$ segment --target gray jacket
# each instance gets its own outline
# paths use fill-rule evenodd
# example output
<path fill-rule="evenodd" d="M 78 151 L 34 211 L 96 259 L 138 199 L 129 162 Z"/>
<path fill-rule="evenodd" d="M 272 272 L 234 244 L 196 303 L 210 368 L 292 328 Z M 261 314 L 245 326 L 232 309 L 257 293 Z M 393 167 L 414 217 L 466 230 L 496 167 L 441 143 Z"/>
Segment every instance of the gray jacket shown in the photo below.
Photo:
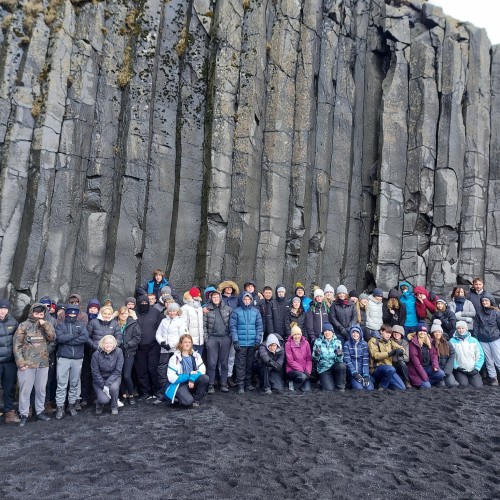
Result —
<path fill-rule="evenodd" d="M 466 322 L 468 327 L 468 330 L 472 331 L 473 327 L 474 318 L 476 315 L 476 310 L 472 302 L 467 298 L 464 303 L 463 311 L 459 312 L 456 312 L 456 304 L 453 298 L 448 304 L 450 310 L 455 314 L 457 322 L 458 321 L 462 320 Z"/>

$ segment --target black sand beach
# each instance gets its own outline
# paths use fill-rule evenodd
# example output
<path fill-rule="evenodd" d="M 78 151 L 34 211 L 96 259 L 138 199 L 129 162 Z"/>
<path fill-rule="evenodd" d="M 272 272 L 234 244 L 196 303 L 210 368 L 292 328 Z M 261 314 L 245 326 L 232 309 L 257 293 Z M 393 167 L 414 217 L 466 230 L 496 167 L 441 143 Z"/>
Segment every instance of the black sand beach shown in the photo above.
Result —
<path fill-rule="evenodd" d="M 29 422 L 23 430 L 15 426 L 0 425 L 0 447 L 2 454 L 0 493 L 1 499 L 32 498 L 187 498 L 191 499 L 284 498 L 292 499 L 365 498 L 498 498 L 500 494 L 500 432 L 498 410 L 500 391 L 493 387 L 477 390 L 445 390 L 361 393 L 349 392 L 329 394 L 319 392 L 303 395 L 295 393 L 268 396 L 255 392 L 241 396 L 216 394 L 208 397 L 199 409 L 182 410 L 167 404 L 156 406 L 144 403 L 121 409 L 119 417 L 111 417 L 108 408 L 100 418 L 89 407 L 74 418 L 67 416 L 61 421 Z"/>

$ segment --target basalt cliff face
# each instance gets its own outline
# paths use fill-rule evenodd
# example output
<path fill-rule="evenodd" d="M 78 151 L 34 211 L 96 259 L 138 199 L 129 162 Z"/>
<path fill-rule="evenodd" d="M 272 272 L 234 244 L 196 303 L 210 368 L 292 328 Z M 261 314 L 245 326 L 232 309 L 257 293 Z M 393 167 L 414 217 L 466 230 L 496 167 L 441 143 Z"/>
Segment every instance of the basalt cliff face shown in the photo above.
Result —
<path fill-rule="evenodd" d="M 417 284 L 429 284 L 439 292 L 476 275 L 484 276 L 487 288 L 500 293 L 500 49 L 489 42 L 485 31 L 444 16 L 441 10 L 422 0 L 158 0 L 140 1 L 0 0 L 0 291 L 12 299 L 18 311 L 40 293 L 64 300 L 70 292 L 122 299 L 160 266 L 180 292 L 191 285 L 254 278 L 259 285 L 294 282 L 344 284 L 350 289 L 377 285 L 386 290 L 403 277 Z"/>

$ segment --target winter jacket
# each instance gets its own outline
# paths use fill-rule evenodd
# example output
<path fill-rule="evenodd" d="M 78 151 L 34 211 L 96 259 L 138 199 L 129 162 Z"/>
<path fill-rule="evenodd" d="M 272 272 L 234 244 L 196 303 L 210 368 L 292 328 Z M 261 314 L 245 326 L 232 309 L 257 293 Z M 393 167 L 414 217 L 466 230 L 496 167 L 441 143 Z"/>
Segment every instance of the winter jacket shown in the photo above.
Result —
<path fill-rule="evenodd" d="M 286 328 L 286 332 L 284 338 L 285 343 L 290 336 L 291 328 L 291 323 L 296 323 L 300 328 L 302 332 L 305 332 L 305 327 L 306 313 L 301 307 L 299 310 L 299 314 L 294 313 L 291 308 L 287 308 Z"/>
<path fill-rule="evenodd" d="M 145 349 L 155 344 L 156 340 L 156 332 L 160 323 L 165 316 L 153 307 L 149 306 L 147 311 L 142 313 L 141 313 L 139 308 L 137 314 L 137 320 L 141 333 L 141 338 L 139 348 Z"/>
<path fill-rule="evenodd" d="M 369 376 L 369 360 L 370 358 L 368 344 L 363 339 L 363 334 L 359 325 L 350 329 L 349 336 L 349 340 L 344 345 L 344 361 L 351 376 L 353 376 L 357 373 L 364 377 Z M 360 338 L 357 342 L 352 339 L 352 332 L 355 328 L 360 334 Z"/>
<path fill-rule="evenodd" d="M 425 320 L 431 317 L 436 311 L 436 302 L 438 297 L 436 295 L 433 300 L 430 299 L 429 294 L 425 288 L 421 286 L 414 287 L 414 291 L 415 299 L 417 294 L 422 294 L 426 296 L 421 303 L 417 298 L 415 303 L 416 305 L 417 316 L 419 320 Z"/>
<path fill-rule="evenodd" d="M 17 328 L 18 324 L 17 320 L 9 314 L 4 318 L 5 319 L 0 321 L 0 363 L 5 363 L 14 361 L 13 345 L 14 341 L 14 335 Z"/>
<path fill-rule="evenodd" d="M 448 304 L 449 308 L 455 315 L 457 321 L 464 320 L 467 324 L 468 330 L 472 331 L 473 329 L 474 318 L 476 315 L 476 310 L 471 300 L 465 299 L 462 311 L 457 311 L 457 305 L 455 299 L 452 299 Z"/>
<path fill-rule="evenodd" d="M 45 368 L 49 366 L 49 343 L 54 342 L 56 338 L 54 329 L 51 323 L 45 321 L 41 326 L 39 320 L 34 318 L 32 314 L 35 307 L 41 306 L 46 307 L 42 304 L 34 302 L 29 311 L 28 319 L 19 325 L 14 335 L 13 344 L 14 357 L 18 368 Z"/>
<path fill-rule="evenodd" d="M 400 301 L 406 308 L 406 318 L 404 326 L 410 328 L 416 327 L 418 323 L 418 319 L 416 309 L 416 299 L 413 292 L 413 288 L 411 284 L 406 281 L 399 282 L 399 288 L 404 285 L 408 287 L 408 290 L 404 293 L 401 294 Z"/>
<path fill-rule="evenodd" d="M 90 321 L 91 322 L 87 325 L 87 329 L 89 334 L 89 345 L 91 345 L 94 350 L 97 350 L 99 342 L 105 335 L 112 335 L 117 341 L 119 346 L 122 342 L 122 336 L 119 325 L 115 319 L 108 321 L 103 320 L 100 313 L 97 318 Z"/>
<path fill-rule="evenodd" d="M 278 314 L 277 305 L 276 301 L 273 299 L 268 300 L 264 299 L 260 301 L 259 310 L 261 314 L 263 326 L 264 339 L 271 333 L 275 333 L 275 319 Z"/>
<path fill-rule="evenodd" d="M 110 387 L 115 382 L 120 379 L 124 362 L 123 354 L 121 348 L 115 347 L 109 354 L 99 348 L 93 353 L 91 361 L 91 367 L 93 383 L 102 390 L 104 386 Z"/>
<path fill-rule="evenodd" d="M 285 354 L 283 346 L 283 338 L 279 335 L 275 334 L 279 342 L 279 347 L 274 353 L 270 351 L 267 347 L 265 343 L 260 344 L 258 354 L 258 359 L 260 360 L 260 364 L 274 369 L 282 373 L 282 369 L 284 364 L 285 358 Z M 271 364 L 275 362 L 278 366 L 276 367 Z"/>
<path fill-rule="evenodd" d="M 489 343 L 500 339 L 500 310 L 492 307 L 487 308 L 481 305 L 477 312 L 474 323 L 473 334 L 480 342 Z"/>
<path fill-rule="evenodd" d="M 219 307 L 216 307 L 211 301 L 207 306 L 208 312 L 203 316 L 204 324 L 203 322 L 205 339 L 207 342 L 210 335 L 214 334 L 214 328 L 216 321 L 216 314 L 220 314 L 220 315 L 225 326 L 225 335 L 221 335 L 220 332 L 215 335 L 219 337 L 230 335 L 229 328 L 229 321 L 232 310 L 231 308 L 225 305 L 223 301 L 221 301 Z"/>
<path fill-rule="evenodd" d="M 193 339 L 193 345 L 204 345 L 205 341 L 204 334 L 204 326 L 203 311 L 200 301 L 190 300 L 184 297 L 184 304 L 181 308 L 183 317 L 185 321 L 187 330 Z"/>
<path fill-rule="evenodd" d="M 168 281 L 165 277 L 161 277 L 163 278 L 159 284 L 154 278 L 150 280 L 143 286 L 141 291 L 145 291 L 145 295 L 154 293 L 156 296 L 158 301 L 161 295 L 161 289 L 166 286 L 170 286 Z"/>
<path fill-rule="evenodd" d="M 395 339 L 390 339 L 386 341 L 380 338 L 373 337 L 369 340 L 368 344 L 370 355 L 370 371 L 374 371 L 377 366 L 384 365 L 392 366 L 392 359 L 388 354 L 395 349 L 399 349 L 402 347 L 393 340 Z"/>
<path fill-rule="evenodd" d="M 74 359 L 83 359 L 85 345 L 89 345 L 89 336 L 87 327 L 84 323 L 77 320 L 73 323 L 66 318 L 64 322 L 56 325 L 55 331 L 57 344 L 57 358 Z"/>
<path fill-rule="evenodd" d="M 319 304 L 315 301 L 310 307 L 306 315 L 306 319 L 305 323 L 307 336 L 309 341 L 312 345 L 318 337 L 322 334 L 323 330 L 323 325 L 330 322 L 329 317 L 328 309 L 323 303 Z"/>
<path fill-rule="evenodd" d="M 164 395 L 174 403 L 177 390 L 182 383 L 195 382 L 199 376 L 206 373 L 206 369 L 202 359 L 198 352 L 194 351 L 192 355 L 193 359 L 193 365 L 195 373 L 183 373 L 182 360 L 182 353 L 177 349 L 170 358 L 168 365 L 168 380 L 169 384 Z"/>
<path fill-rule="evenodd" d="M 119 328 L 122 336 L 122 343 L 120 346 L 124 352 L 124 357 L 128 357 L 132 356 L 136 353 L 141 340 L 142 335 L 139 324 L 133 317 L 129 317 L 123 327 Z"/>
<path fill-rule="evenodd" d="M 302 372 L 307 374 L 311 374 L 312 368 L 312 359 L 311 350 L 308 342 L 304 336 L 302 336 L 299 345 L 294 342 L 292 337 L 289 337 L 285 344 L 286 364 L 286 372 L 297 371 Z"/>
<path fill-rule="evenodd" d="M 289 304 L 289 300 L 284 297 L 282 298 L 278 297 L 277 292 L 278 288 L 284 286 L 280 284 L 275 288 L 276 295 L 274 301 L 276 306 L 273 317 L 274 333 L 278 334 L 282 339 L 286 334 L 286 324 L 288 317 Z"/>
<path fill-rule="evenodd" d="M 229 307 L 233 310 L 238 306 L 238 298 L 240 293 L 238 285 L 233 281 L 227 280 L 220 283 L 217 288 L 221 295 L 221 298 L 225 305 Z M 224 295 L 224 291 L 226 287 L 231 287 L 233 291 L 231 296 Z"/>
<path fill-rule="evenodd" d="M 431 324 L 435 319 L 439 319 L 441 321 L 441 325 L 443 332 L 447 337 L 447 338 L 451 338 L 455 330 L 456 320 L 455 314 L 451 310 L 449 307 L 446 307 L 445 311 L 441 311 L 437 310 L 431 317 Z"/>
<path fill-rule="evenodd" d="M 434 338 L 432 341 L 433 345 L 436 350 L 438 357 L 439 367 L 444 371 L 447 376 L 452 374 L 454 367 L 455 358 L 456 354 L 455 353 L 455 349 L 453 345 L 450 341 L 446 341 L 443 337 L 443 342 L 447 342 L 449 349 L 449 356 L 440 355 L 438 350 Z"/>
<path fill-rule="evenodd" d="M 182 316 L 175 316 L 173 319 L 168 316 L 162 320 L 156 332 L 156 340 L 161 347 L 161 353 L 174 353 L 179 342 L 180 336 L 186 333 L 186 325 Z"/>
<path fill-rule="evenodd" d="M 402 362 L 408 363 L 409 359 L 409 345 L 408 341 L 403 338 L 399 341 L 395 339 L 392 340 L 396 343 L 404 350 L 404 354 L 396 354 L 396 355 L 392 357 L 393 364 L 399 362 L 404 361 Z"/>
<path fill-rule="evenodd" d="M 472 302 L 476 312 L 481 308 L 481 298 L 485 297 L 490 299 L 492 305 L 494 306 L 496 305 L 496 301 L 493 295 L 489 292 L 483 289 L 482 293 L 478 294 L 474 288 L 471 288 L 469 293 L 466 296 L 467 299 Z"/>
<path fill-rule="evenodd" d="M 455 356 L 454 369 L 462 368 L 469 372 L 474 369 L 479 371 L 483 365 L 484 361 L 484 352 L 479 341 L 471 335 L 468 331 L 462 339 L 456 331 L 450 341 L 455 350 Z"/>
<path fill-rule="evenodd" d="M 315 362 L 316 360 L 318 375 L 328 370 L 336 363 L 343 362 L 343 354 L 339 355 L 336 353 L 340 350 L 342 350 L 342 342 L 333 334 L 332 339 L 328 341 L 322 333 L 319 338 L 315 340 L 312 350 L 312 357 Z"/>
<path fill-rule="evenodd" d="M 242 305 L 236 308 L 231 314 L 229 323 L 232 340 L 239 343 L 240 347 L 250 347 L 261 343 L 263 336 L 262 318 L 257 308 L 256 309 L 251 302 L 250 306 Z M 246 295 L 245 291 L 242 295 Z"/>
<path fill-rule="evenodd" d="M 439 370 L 439 362 L 437 352 L 432 344 L 430 350 L 427 345 L 421 346 L 418 339 L 418 335 L 414 335 L 409 343 L 409 354 L 408 371 L 410 382 L 413 386 L 418 387 L 422 386 L 422 382 L 428 382 L 429 378 L 425 370 L 424 362 L 422 353 L 423 349 L 427 349 L 430 357 L 430 364 L 433 370 Z"/>
<path fill-rule="evenodd" d="M 386 300 L 383 304 L 382 311 L 383 323 L 392 326 L 398 325 L 400 326 L 404 326 L 406 321 L 406 306 L 399 300 L 399 308 L 393 309 L 394 313 L 390 312 Z"/>
<path fill-rule="evenodd" d="M 349 331 L 352 326 L 357 323 L 357 310 L 355 305 L 351 300 L 345 301 L 337 299 L 332 302 L 329 312 L 329 318 L 330 322 L 334 328 L 334 332 L 338 339 L 343 343 L 345 342 L 350 338 Z"/>
<path fill-rule="evenodd" d="M 368 299 L 368 303 L 366 313 L 366 328 L 377 331 L 380 330 L 383 323 L 383 319 L 382 302 L 377 302 L 373 296 L 374 295 L 370 295 Z"/>

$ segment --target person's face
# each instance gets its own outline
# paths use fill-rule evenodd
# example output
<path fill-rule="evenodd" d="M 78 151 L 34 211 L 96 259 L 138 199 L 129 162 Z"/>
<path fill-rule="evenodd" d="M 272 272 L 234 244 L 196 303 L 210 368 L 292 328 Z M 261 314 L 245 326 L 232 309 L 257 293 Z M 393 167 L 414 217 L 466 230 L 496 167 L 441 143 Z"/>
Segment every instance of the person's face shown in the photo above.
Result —
<path fill-rule="evenodd" d="M 463 297 L 465 296 L 465 292 L 464 289 L 460 288 L 457 288 L 454 295 L 456 297 Z"/>
<path fill-rule="evenodd" d="M 123 321 L 124 321 L 128 318 L 129 314 L 128 311 L 125 311 L 119 314 L 119 318 Z"/>
<path fill-rule="evenodd" d="M 128 302 L 126 305 L 127 308 L 130 309 L 135 309 L 135 303 L 131 302 Z"/>
<path fill-rule="evenodd" d="M 277 296 L 280 298 L 284 298 L 285 296 L 285 294 L 286 292 L 282 290 L 281 290 L 277 292 Z"/>
<path fill-rule="evenodd" d="M 156 296 L 154 295 L 149 295 L 148 297 L 148 301 L 150 305 L 155 305 L 156 301 Z"/>
<path fill-rule="evenodd" d="M 74 298 L 72 298 L 69 300 L 69 304 L 75 305 L 79 305 L 79 303 L 78 299 Z"/>
<path fill-rule="evenodd" d="M 356 304 L 357 302 L 358 304 L 358 297 L 350 297 L 351 301 Z"/>
<path fill-rule="evenodd" d="M 348 296 L 346 293 L 340 293 L 338 294 L 337 295 L 338 299 L 342 300 L 346 300 Z"/>
<path fill-rule="evenodd" d="M 168 310 L 168 316 L 172 319 L 178 315 L 178 311 L 176 310 Z"/>
<path fill-rule="evenodd" d="M 302 335 L 302 334 L 297 332 L 292 335 L 293 340 L 298 343 L 299 342 L 300 342 Z"/>
<path fill-rule="evenodd" d="M 480 280 L 474 280 L 473 285 L 473 286 L 476 291 L 480 291 L 482 290 L 484 285 L 482 281 Z"/>
<path fill-rule="evenodd" d="M 273 353 L 275 353 L 278 347 L 278 345 L 273 343 L 268 346 L 268 350 Z"/>
<path fill-rule="evenodd" d="M 401 340 L 402 336 L 399 332 L 393 331 L 392 334 L 393 338 L 397 341 Z"/>
<path fill-rule="evenodd" d="M 359 301 L 361 305 L 362 304 L 365 308 L 368 304 L 368 299 L 364 298 Z"/>
<path fill-rule="evenodd" d="M 491 307 L 491 302 L 489 298 L 483 298 L 481 301 L 481 303 L 483 306 L 484 307 Z"/>
<path fill-rule="evenodd" d="M 437 310 L 442 311 L 444 311 L 446 308 L 445 304 L 442 302 L 437 302 L 436 306 Z"/>
<path fill-rule="evenodd" d="M 418 337 L 421 338 L 425 338 L 427 335 L 427 333 L 423 331 L 419 331 L 418 333 Z"/>
<path fill-rule="evenodd" d="M 329 301 L 333 300 L 334 296 L 334 294 L 335 293 L 329 291 L 325 292 L 325 295 L 326 299 L 331 300 Z"/>
<path fill-rule="evenodd" d="M 189 352 L 191 349 L 192 345 L 192 341 L 188 338 L 184 338 L 181 344 L 182 350 L 184 352 Z"/>
<path fill-rule="evenodd" d="M 246 291 L 253 294 L 255 290 L 255 286 L 252 284 L 247 284 L 245 287 L 245 291 Z"/>
<path fill-rule="evenodd" d="M 263 295 L 266 300 L 270 300 L 272 297 L 272 291 L 270 290 L 264 290 L 263 293 Z"/>
<path fill-rule="evenodd" d="M 294 309 L 298 309 L 300 305 L 300 300 L 296 300 L 292 302 L 292 306 Z"/>
<path fill-rule="evenodd" d="M 437 330 L 433 332 L 433 335 L 436 340 L 440 341 L 442 337 L 442 331 L 438 330 Z"/>
<path fill-rule="evenodd" d="M 108 353 L 112 351 L 114 347 L 114 343 L 113 340 L 109 339 L 106 339 L 103 343 L 103 350 Z"/>
<path fill-rule="evenodd" d="M 374 300 L 379 303 L 382 302 L 383 298 L 378 296 L 374 296 Z"/>
<path fill-rule="evenodd" d="M 459 326 L 458 328 L 457 326 L 457 331 L 460 335 L 464 335 L 466 333 L 467 329 L 465 327 L 461 326 Z"/>
<path fill-rule="evenodd" d="M 37 307 L 34 311 L 33 309 L 32 316 L 36 319 L 44 319 L 45 315 L 46 308 L 43 306 L 39 307 Z"/>
<path fill-rule="evenodd" d="M 252 301 L 251 297 L 250 297 L 246 295 L 245 297 L 244 295 L 243 301 L 244 305 L 248 306 L 249 305 L 250 305 Z"/>
<path fill-rule="evenodd" d="M 318 303 L 319 303 L 323 302 L 324 298 L 324 296 L 322 295 L 316 295 L 314 300 Z"/>
<path fill-rule="evenodd" d="M 163 277 L 161 274 L 156 274 L 154 277 L 155 281 L 158 283 L 160 283 L 162 281 Z"/>
<path fill-rule="evenodd" d="M 92 307 L 89 307 L 88 312 L 91 314 L 97 314 L 99 311 L 98 307 L 94 306 L 90 306 Z"/>
<path fill-rule="evenodd" d="M 232 295 L 233 290 L 231 286 L 230 288 L 229 286 L 224 288 L 224 292 L 222 292 L 226 295 Z"/>
<path fill-rule="evenodd" d="M 110 321 L 112 317 L 112 313 L 109 309 L 105 309 L 105 310 L 101 312 L 101 317 L 102 317 L 104 321 Z"/>
<path fill-rule="evenodd" d="M 325 338 L 325 339 L 330 340 L 331 340 L 333 336 L 333 332 L 329 330 L 327 330 L 323 332 L 323 334 Z"/>
<path fill-rule="evenodd" d="M 360 335 L 358 331 L 352 331 L 351 335 L 353 340 L 356 342 L 360 339 Z"/>
<path fill-rule="evenodd" d="M 220 304 L 221 300 L 220 295 L 217 293 L 213 293 L 211 296 L 211 300 L 214 305 L 218 306 Z"/>
<path fill-rule="evenodd" d="M 404 293 L 408 291 L 410 289 L 406 286 L 402 286 L 401 289 L 402 293 Z"/>
<path fill-rule="evenodd" d="M 9 310 L 6 308 L 0 308 L 0 320 L 4 320 L 5 318 L 8 314 Z"/>
<path fill-rule="evenodd" d="M 305 293 L 303 289 L 302 288 L 298 288 L 296 291 L 296 295 L 301 298 L 305 295 Z"/>
<path fill-rule="evenodd" d="M 385 340 L 389 340 L 391 338 L 392 332 L 387 330 L 381 330 L 380 332 L 383 339 Z"/>
<path fill-rule="evenodd" d="M 417 293 L 416 296 L 419 300 L 423 300 L 427 297 L 425 295 L 421 293 Z"/>

